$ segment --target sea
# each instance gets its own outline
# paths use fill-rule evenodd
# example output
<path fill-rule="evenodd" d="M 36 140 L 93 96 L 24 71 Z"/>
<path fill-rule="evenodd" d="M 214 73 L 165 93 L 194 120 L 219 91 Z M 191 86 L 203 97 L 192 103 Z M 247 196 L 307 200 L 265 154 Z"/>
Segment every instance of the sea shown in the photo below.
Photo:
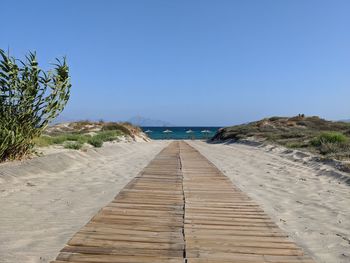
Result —
<path fill-rule="evenodd" d="M 220 127 L 183 127 L 175 126 L 177 127 L 140 127 L 151 139 L 158 140 L 170 139 L 175 140 L 193 139 L 196 140 L 205 140 L 209 139 L 214 136 Z"/>

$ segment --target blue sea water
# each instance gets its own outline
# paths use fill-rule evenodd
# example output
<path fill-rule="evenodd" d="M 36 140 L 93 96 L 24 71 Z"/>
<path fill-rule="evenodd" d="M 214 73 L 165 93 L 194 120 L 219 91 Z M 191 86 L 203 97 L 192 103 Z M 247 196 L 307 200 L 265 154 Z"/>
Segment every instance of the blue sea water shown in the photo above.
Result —
<path fill-rule="evenodd" d="M 141 128 L 150 138 L 155 140 L 166 139 L 173 139 L 177 140 L 188 139 L 198 139 L 202 140 L 204 139 L 208 139 L 214 136 L 217 131 L 220 127 L 141 127 Z"/>

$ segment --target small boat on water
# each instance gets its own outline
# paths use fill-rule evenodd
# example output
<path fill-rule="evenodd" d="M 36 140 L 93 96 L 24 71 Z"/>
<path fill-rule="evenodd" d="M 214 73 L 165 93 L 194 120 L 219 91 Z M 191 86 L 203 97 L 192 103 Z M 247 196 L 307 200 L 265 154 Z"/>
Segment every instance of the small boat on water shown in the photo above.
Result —
<path fill-rule="evenodd" d="M 193 130 L 190 129 L 185 132 L 187 133 L 193 133 Z"/>
<path fill-rule="evenodd" d="M 149 130 L 149 129 L 144 132 L 149 133 L 153 132 L 151 131 L 153 130 Z"/>
<path fill-rule="evenodd" d="M 164 133 L 172 133 L 172 131 L 168 129 L 167 129 L 162 132 Z"/>

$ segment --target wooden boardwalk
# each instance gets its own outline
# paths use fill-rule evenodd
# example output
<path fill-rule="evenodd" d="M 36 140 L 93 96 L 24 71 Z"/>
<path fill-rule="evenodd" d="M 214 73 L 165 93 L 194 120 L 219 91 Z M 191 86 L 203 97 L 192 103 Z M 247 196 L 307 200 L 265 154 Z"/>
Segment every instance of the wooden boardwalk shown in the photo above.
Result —
<path fill-rule="evenodd" d="M 142 172 L 123 189 L 110 204 L 103 208 L 78 232 L 72 238 L 57 257 L 54 263 L 93 263 L 158 263 L 162 262 L 215 263 L 309 263 L 315 262 L 310 258 L 305 256 L 301 248 L 291 241 L 249 197 L 234 186 L 219 170 L 197 151 L 184 142 L 173 142 L 159 153 Z"/>

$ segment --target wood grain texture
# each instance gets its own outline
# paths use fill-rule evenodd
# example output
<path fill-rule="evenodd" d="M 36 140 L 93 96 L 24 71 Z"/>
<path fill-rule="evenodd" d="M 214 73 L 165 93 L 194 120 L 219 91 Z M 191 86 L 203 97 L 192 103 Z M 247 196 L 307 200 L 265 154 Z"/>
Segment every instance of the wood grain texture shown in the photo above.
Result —
<path fill-rule="evenodd" d="M 79 263 L 89 262 L 112 263 L 184 262 L 193 263 L 259 263 L 310 263 L 314 262 L 311 258 L 305 255 L 302 249 L 289 239 L 252 199 L 237 188 L 211 163 L 197 151 L 186 143 L 181 141 L 172 143 L 158 154 L 141 173 L 126 186 L 115 198 L 112 202 L 103 208 L 78 232 L 68 242 L 56 259 L 54 263 L 74 262 Z"/>

